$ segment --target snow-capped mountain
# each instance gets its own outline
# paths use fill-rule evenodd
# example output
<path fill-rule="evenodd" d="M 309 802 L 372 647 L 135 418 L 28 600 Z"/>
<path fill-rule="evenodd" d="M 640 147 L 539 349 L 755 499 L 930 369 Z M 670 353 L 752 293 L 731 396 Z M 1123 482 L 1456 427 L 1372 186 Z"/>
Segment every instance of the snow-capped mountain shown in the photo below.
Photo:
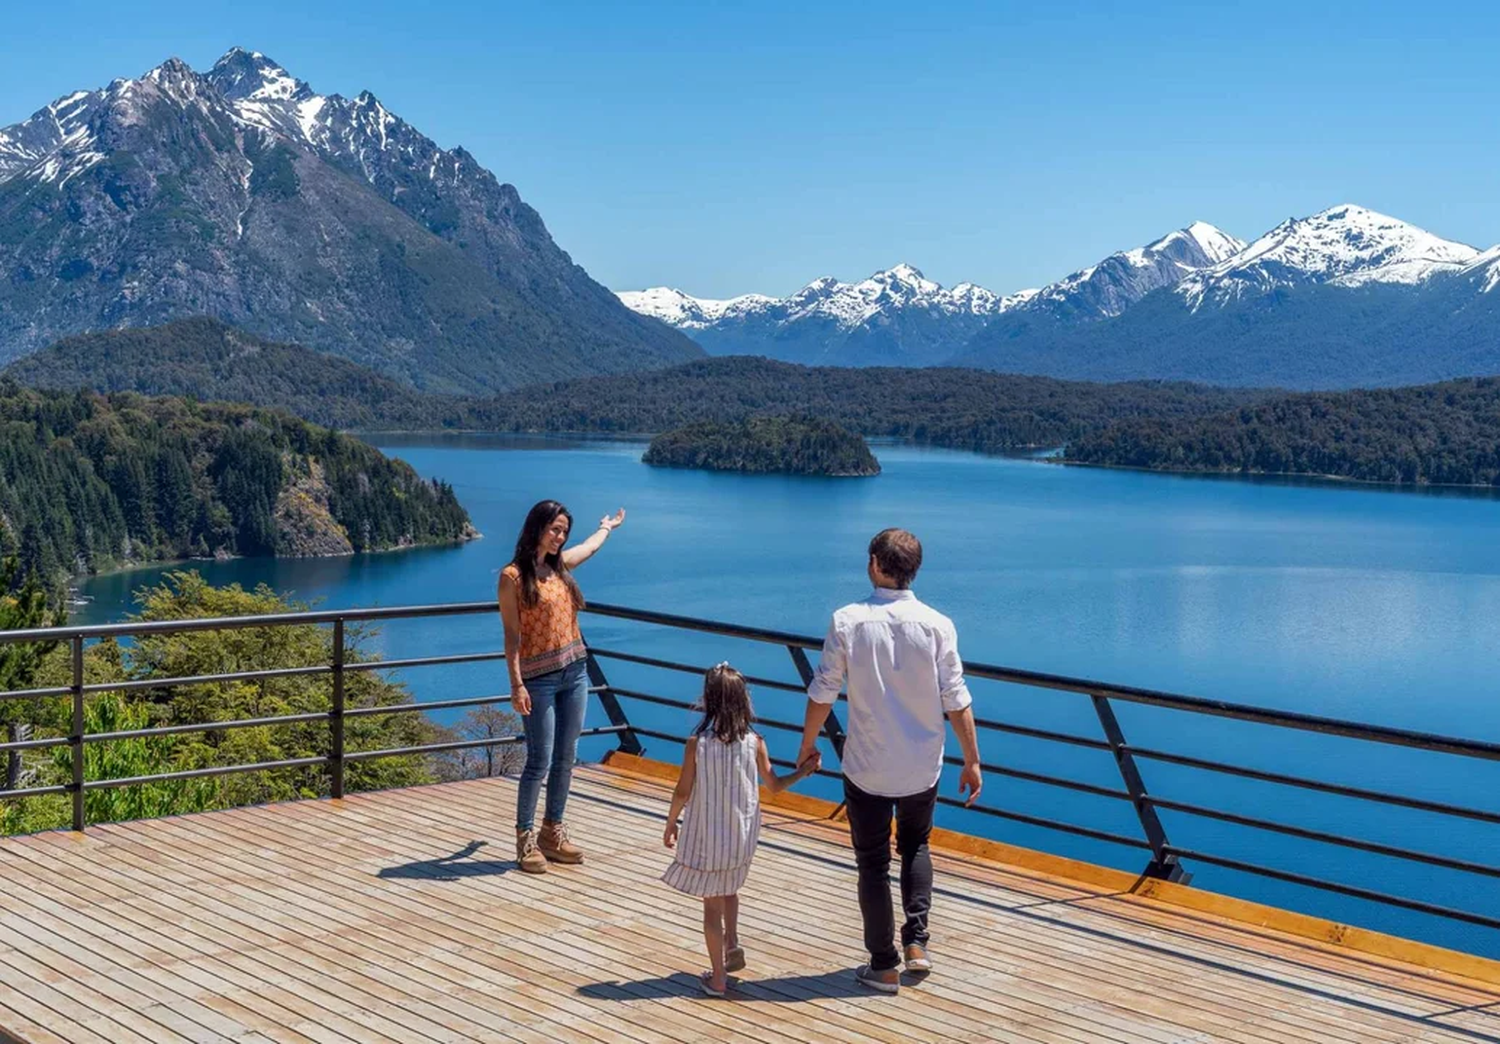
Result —
<path fill-rule="evenodd" d="M 1244 247 L 1244 243 L 1210 224 L 1197 222 L 1142 247 L 1122 251 L 1039 290 L 1030 289 L 1002 295 L 967 281 L 947 290 L 908 264 L 900 264 L 854 284 L 823 276 L 785 299 L 752 294 L 721 300 L 694 298 L 679 290 L 663 287 L 618 294 L 630 308 L 688 332 L 713 354 L 758 354 L 796 362 L 847 365 L 930 365 L 949 361 L 977 332 L 1006 316 L 1017 322 L 1085 322 L 1117 316 L 1156 288 L 1174 285 L 1187 275 L 1221 262 Z"/>
<path fill-rule="evenodd" d="M 1025 312 L 1045 312 L 1064 321 L 1088 321 L 1115 317 L 1156 289 L 1177 284 L 1186 277 L 1227 260 L 1246 247 L 1244 242 L 1209 224 L 1196 221 L 1145 246 L 1115 253 L 1102 261 L 1043 288 L 1027 305 Z"/>
<path fill-rule="evenodd" d="M 1350 288 L 1375 283 L 1418 285 L 1438 275 L 1451 274 L 1473 262 L 1480 252 L 1473 247 L 1441 238 L 1408 223 L 1346 203 L 1305 218 L 1284 221 L 1234 256 L 1181 282 L 1176 290 L 1195 310 L 1207 303 L 1223 304 L 1249 296 L 1264 294 L 1278 288 L 1314 282 Z"/>
<path fill-rule="evenodd" d="M 846 365 L 927 365 L 940 362 L 988 320 L 1028 300 L 1036 291 L 1003 296 L 969 282 L 948 289 L 927 278 L 915 267 L 902 263 L 850 284 L 825 275 L 783 299 L 753 293 L 723 300 L 695 298 L 679 290 L 663 287 L 618 293 L 626 306 L 688 332 L 712 354 L 753 354 L 809 364 Z"/>
<path fill-rule="evenodd" d="M 73 333 L 207 314 L 280 340 L 294 340 L 354 359 L 421 386 L 448 391 L 469 391 L 675 362 L 702 355 L 692 341 L 628 310 L 555 245 L 539 215 L 462 148 L 442 149 L 366 92 L 354 97 L 322 95 L 262 54 L 235 48 L 202 75 L 175 58 L 141 76 L 62 98 L 16 126 L 0 129 L 0 315 L 0 359 L 24 354 Z"/>
<path fill-rule="evenodd" d="M 1071 326 L 1023 322 L 1023 312 L 1012 314 L 976 335 L 961 363 L 1012 372 L 1096 380 L 1183 379 L 1209 383 L 1317 388 L 1424 383 L 1458 376 L 1500 373 L 1500 280 L 1500 248 L 1485 252 L 1367 209 L 1347 204 L 1281 223 L 1238 252 L 1146 296 L 1129 309 L 1103 321 Z"/>

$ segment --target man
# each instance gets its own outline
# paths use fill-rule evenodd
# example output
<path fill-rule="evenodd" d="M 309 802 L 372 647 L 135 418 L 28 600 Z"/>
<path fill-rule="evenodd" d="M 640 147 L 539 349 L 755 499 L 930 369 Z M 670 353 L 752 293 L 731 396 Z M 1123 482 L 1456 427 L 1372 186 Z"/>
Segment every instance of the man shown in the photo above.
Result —
<path fill-rule="evenodd" d="M 870 597 L 835 612 L 809 696 L 799 764 L 815 752 L 817 739 L 848 675 L 848 730 L 842 762 L 848 820 L 858 868 L 860 905 L 870 962 L 855 973 L 860 984 L 884 993 L 898 993 L 902 968 L 919 975 L 933 968 L 926 951 L 933 873 L 928 845 L 944 753 L 945 717 L 951 721 L 964 755 L 959 789 L 971 806 L 981 792 L 982 778 L 975 726 L 953 623 L 917 599 L 910 588 L 923 559 L 918 538 L 901 529 L 886 529 L 872 538 L 867 571 L 875 589 Z M 901 929 L 902 951 L 897 950 L 889 876 L 892 813 L 901 863 L 900 886 L 905 919 Z"/>

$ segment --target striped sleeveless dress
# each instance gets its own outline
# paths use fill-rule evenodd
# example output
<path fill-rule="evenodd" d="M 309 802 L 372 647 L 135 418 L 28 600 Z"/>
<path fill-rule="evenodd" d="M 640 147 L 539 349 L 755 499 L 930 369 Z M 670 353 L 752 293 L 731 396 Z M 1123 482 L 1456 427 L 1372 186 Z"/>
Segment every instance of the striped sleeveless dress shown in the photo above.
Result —
<path fill-rule="evenodd" d="M 703 898 L 736 894 L 741 888 L 747 877 L 758 840 L 761 822 L 757 763 L 759 738 L 753 731 L 737 741 L 726 743 L 709 733 L 698 736 L 695 785 L 686 805 L 683 824 L 673 862 L 662 876 L 662 881 L 687 894 Z"/>

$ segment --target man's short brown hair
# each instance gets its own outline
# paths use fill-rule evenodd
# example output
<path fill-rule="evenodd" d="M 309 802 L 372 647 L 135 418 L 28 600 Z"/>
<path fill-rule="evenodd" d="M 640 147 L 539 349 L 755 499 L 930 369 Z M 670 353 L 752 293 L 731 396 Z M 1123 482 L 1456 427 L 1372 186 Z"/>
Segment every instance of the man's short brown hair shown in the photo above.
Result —
<path fill-rule="evenodd" d="M 869 553 L 882 573 L 889 578 L 901 589 L 909 588 L 922 564 L 922 548 L 918 539 L 910 532 L 897 528 L 889 528 L 878 533 L 870 542 Z"/>

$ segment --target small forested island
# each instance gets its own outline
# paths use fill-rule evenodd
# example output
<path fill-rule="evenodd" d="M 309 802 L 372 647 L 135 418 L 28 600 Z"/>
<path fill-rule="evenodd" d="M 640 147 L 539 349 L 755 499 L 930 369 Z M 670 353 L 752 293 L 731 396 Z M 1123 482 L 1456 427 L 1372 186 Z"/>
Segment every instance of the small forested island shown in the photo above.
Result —
<path fill-rule="evenodd" d="M 1500 378 L 1481 377 L 1403 388 L 1289 394 L 1205 416 L 1124 420 L 1081 436 L 1066 447 L 1065 462 L 1171 471 L 1249 475 L 1297 475 L 1408 485 L 1500 486 Z"/>
<path fill-rule="evenodd" d="M 196 557 L 336 555 L 463 540 L 478 536 L 449 485 L 425 481 L 405 462 L 389 459 L 370 445 L 277 411 L 223 403 L 202 404 L 178 398 L 150 398 L 133 393 L 49 392 L 25 389 L 6 379 L 0 382 L 0 547 L 19 558 L 24 574 L 51 579 L 139 563 Z"/>
<path fill-rule="evenodd" d="M 647 465 L 756 473 L 781 473 L 833 477 L 866 477 L 880 474 L 880 465 L 861 437 L 831 422 L 807 417 L 753 417 L 734 422 L 701 421 L 654 437 L 642 459 Z"/>

